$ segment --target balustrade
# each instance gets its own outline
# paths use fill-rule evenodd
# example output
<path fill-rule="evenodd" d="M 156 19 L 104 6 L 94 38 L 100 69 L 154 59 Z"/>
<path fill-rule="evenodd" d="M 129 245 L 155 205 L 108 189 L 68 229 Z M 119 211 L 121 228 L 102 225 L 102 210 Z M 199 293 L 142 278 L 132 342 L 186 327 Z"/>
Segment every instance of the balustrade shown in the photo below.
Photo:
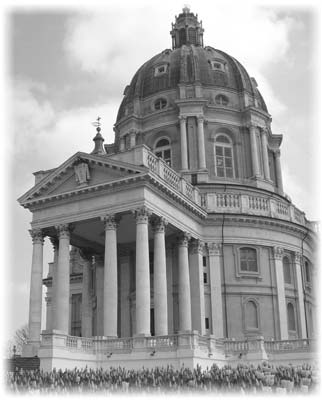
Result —
<path fill-rule="evenodd" d="M 240 195 L 238 194 L 222 193 L 220 193 L 216 195 L 216 203 L 217 207 L 222 208 L 239 208 L 240 206 Z"/>
<path fill-rule="evenodd" d="M 268 211 L 269 209 L 269 204 L 268 199 L 266 199 L 262 197 L 248 196 L 249 206 L 250 209 L 265 211 Z"/>

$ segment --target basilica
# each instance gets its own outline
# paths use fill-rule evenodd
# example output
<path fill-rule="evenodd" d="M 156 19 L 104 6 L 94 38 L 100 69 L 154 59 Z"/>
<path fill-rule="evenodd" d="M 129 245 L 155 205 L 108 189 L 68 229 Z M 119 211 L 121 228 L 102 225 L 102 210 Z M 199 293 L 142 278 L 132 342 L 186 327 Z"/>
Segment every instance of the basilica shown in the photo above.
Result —
<path fill-rule="evenodd" d="M 35 172 L 35 185 L 19 199 L 20 204 L 32 213 L 31 234 L 33 250 L 31 275 L 28 342 L 23 351 L 25 356 L 39 356 L 41 369 L 121 366 L 133 368 L 167 365 L 192 367 L 267 360 L 273 363 L 300 362 L 314 358 L 316 328 L 314 291 L 317 226 L 308 220 L 284 192 L 280 160 L 282 136 L 271 131 L 271 116 L 255 80 L 237 60 L 223 51 L 204 44 L 204 29 L 197 16 L 186 6 L 171 25 L 171 48 L 163 50 L 142 65 L 125 88 L 114 128 L 115 138 L 113 143 L 105 145 L 99 118 L 96 124 L 93 151 L 89 153 L 79 151 L 54 169 Z M 53 256 L 48 275 L 43 277 L 43 245 L 45 238 L 52 242 Z M 41 330 L 43 284 L 46 288 L 46 328 Z"/>

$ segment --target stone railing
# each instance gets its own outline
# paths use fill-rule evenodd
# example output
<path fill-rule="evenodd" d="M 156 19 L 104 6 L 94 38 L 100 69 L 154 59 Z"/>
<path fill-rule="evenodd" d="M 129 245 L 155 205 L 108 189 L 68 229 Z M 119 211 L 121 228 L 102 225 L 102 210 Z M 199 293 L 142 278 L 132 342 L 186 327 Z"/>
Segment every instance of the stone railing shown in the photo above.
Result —
<path fill-rule="evenodd" d="M 139 351 L 147 351 L 160 352 L 175 351 L 178 349 L 198 349 L 209 354 L 220 354 L 238 357 L 241 355 L 259 353 L 264 354 L 273 354 L 281 352 L 285 353 L 310 352 L 316 351 L 316 339 L 301 339 L 277 341 L 278 340 L 266 340 L 261 336 L 250 337 L 244 340 L 226 339 L 216 339 L 213 335 L 207 336 L 200 335 L 197 331 L 161 336 L 145 336 L 122 338 L 108 338 L 101 336 L 90 338 L 75 337 L 63 334 L 57 331 L 53 333 L 44 331 L 42 335 L 41 347 L 49 347 L 64 348 L 69 351 L 73 352 L 97 354 L 129 353 Z"/>
<path fill-rule="evenodd" d="M 156 156 L 149 150 L 146 155 L 146 159 L 147 165 L 149 169 L 160 177 L 165 181 L 171 186 L 199 205 L 201 205 L 201 196 L 199 190 L 182 177 L 174 170 L 162 159 Z"/>
<path fill-rule="evenodd" d="M 140 145 L 124 152 L 114 154 L 109 157 L 113 158 L 140 166 L 146 166 L 163 180 L 172 187 L 180 192 L 200 206 L 201 204 L 201 197 L 199 189 L 192 185 L 173 169 L 162 159 L 158 157 L 145 145 Z"/>
<path fill-rule="evenodd" d="M 207 210 L 208 212 L 229 213 L 236 213 L 245 214 L 266 216 L 285 220 L 297 223 L 308 227 L 315 231 L 317 231 L 316 227 L 306 220 L 304 213 L 298 209 L 292 204 L 271 195 L 266 197 L 258 195 L 259 196 L 245 193 L 238 193 L 231 191 L 233 192 L 209 193 L 202 194 L 203 205 Z"/>
<path fill-rule="evenodd" d="M 264 344 L 267 353 L 290 352 L 299 351 L 313 351 L 315 347 L 316 343 L 316 340 L 312 339 L 293 339 L 295 340 L 271 341 L 265 341 Z"/>

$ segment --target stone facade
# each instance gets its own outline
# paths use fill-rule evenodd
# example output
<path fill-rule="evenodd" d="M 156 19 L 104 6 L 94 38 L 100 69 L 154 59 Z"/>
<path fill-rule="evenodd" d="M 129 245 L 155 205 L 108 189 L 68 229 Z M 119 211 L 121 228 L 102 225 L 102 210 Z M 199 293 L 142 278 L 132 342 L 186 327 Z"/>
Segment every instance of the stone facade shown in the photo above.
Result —
<path fill-rule="evenodd" d="M 104 146 L 99 126 L 94 141 L 96 146 L 91 154 L 78 152 L 55 170 L 37 172 L 35 186 L 18 200 L 33 213 L 32 227 L 33 251 L 29 325 L 30 335 L 25 355 L 39 355 L 44 368 L 51 369 L 67 357 L 69 366 L 82 365 L 146 365 L 207 363 L 226 359 L 231 354 L 231 362 L 244 355 L 248 360 L 264 359 L 269 351 L 272 359 L 283 361 L 273 355 L 289 343 L 286 359 L 307 358 L 315 335 L 313 282 L 315 273 L 316 228 L 284 193 L 280 163 L 280 146 L 283 136 L 272 134 L 271 118 L 255 81 L 237 61 L 225 53 L 203 45 L 203 28 L 195 15 L 185 8 L 172 27 L 173 49 L 164 51 L 143 65 L 126 88 L 115 126 L 115 143 Z M 47 288 L 47 327 L 40 340 L 42 265 L 42 245 L 45 237 L 51 238 L 54 252 L 48 275 L 43 281 Z"/>

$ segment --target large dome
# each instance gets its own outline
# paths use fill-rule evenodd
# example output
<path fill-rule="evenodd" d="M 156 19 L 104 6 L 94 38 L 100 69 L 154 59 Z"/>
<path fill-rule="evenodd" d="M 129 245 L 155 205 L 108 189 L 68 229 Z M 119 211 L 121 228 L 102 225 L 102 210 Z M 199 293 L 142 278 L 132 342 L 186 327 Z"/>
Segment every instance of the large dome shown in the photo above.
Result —
<path fill-rule="evenodd" d="M 118 112 L 117 121 L 127 115 L 135 98 L 143 100 L 152 95 L 177 88 L 179 84 L 191 84 L 198 83 L 204 87 L 239 93 L 247 92 L 255 106 L 267 112 L 267 107 L 258 89 L 255 79 L 250 77 L 246 70 L 239 61 L 222 51 L 209 46 L 203 47 L 202 34 L 203 30 L 199 34 L 200 40 L 196 39 L 197 30 L 201 25 L 194 14 L 188 12 L 184 12 L 176 18 L 175 29 L 171 32 L 173 37 L 173 49 L 167 49 L 156 55 L 141 66 L 134 76 L 130 84 L 125 88 L 124 97 Z M 180 23 L 186 25 L 185 18 L 191 26 L 190 37 L 183 39 L 181 33 Z"/>

